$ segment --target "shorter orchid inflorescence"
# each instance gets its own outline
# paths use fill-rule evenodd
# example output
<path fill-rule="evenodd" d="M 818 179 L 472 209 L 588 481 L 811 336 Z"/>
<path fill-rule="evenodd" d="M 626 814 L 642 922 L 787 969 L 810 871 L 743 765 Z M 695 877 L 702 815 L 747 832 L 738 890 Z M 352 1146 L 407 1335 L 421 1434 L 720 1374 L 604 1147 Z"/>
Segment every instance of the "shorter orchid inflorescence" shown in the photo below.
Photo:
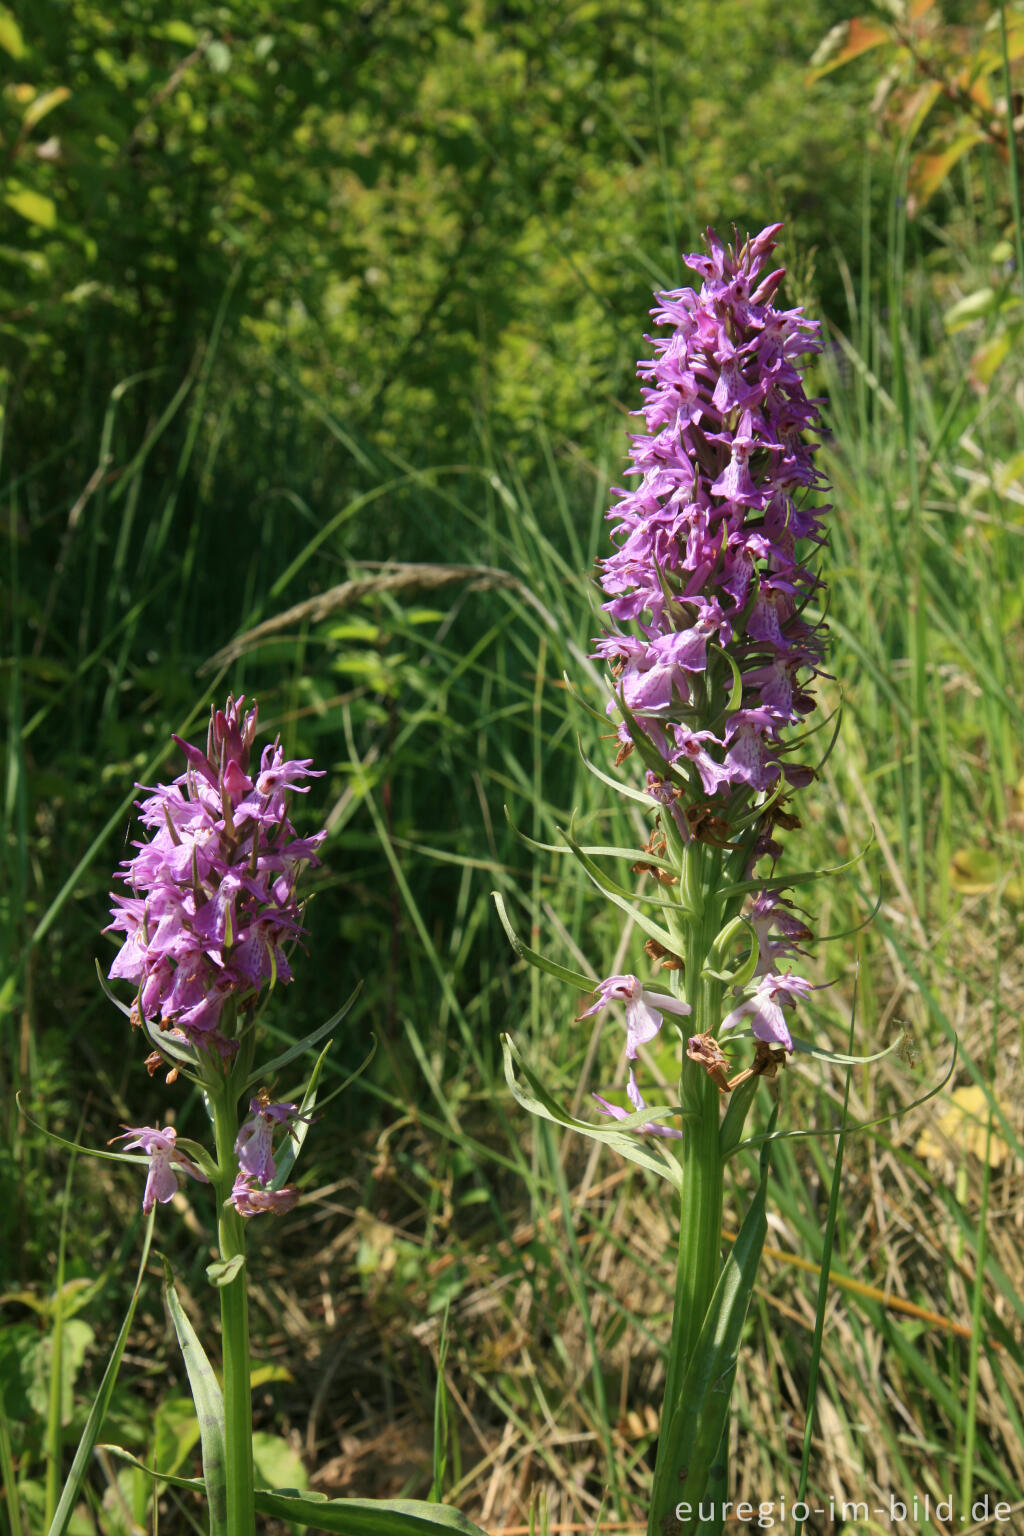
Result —
<path fill-rule="evenodd" d="M 291 955 L 306 935 L 298 882 L 305 868 L 316 865 L 327 830 L 299 837 L 289 817 L 289 793 L 307 791 L 305 780 L 320 776 L 308 759 L 287 759 L 279 740 L 264 748 L 257 766 L 250 766 L 258 713 L 230 696 L 224 709 L 213 709 L 205 751 L 176 737 L 187 767 L 173 782 L 146 791 L 138 810 L 147 835 L 120 871 L 128 893 L 115 896 L 111 929 L 124 937 L 108 975 L 131 983 L 136 993 L 130 1006 L 105 989 L 152 1048 L 145 1064 L 151 1073 L 166 1067 L 168 1086 L 182 1076 L 194 1086 L 187 1105 L 209 1133 L 205 1142 L 185 1139 L 173 1124 L 122 1128 L 123 1149 L 100 1154 L 144 1167 L 143 1211 L 148 1219 L 139 1276 L 142 1283 L 157 1208 L 185 1192 L 187 1177 L 211 1188 L 216 1212 L 216 1252 L 209 1255 L 209 1231 L 202 1232 L 206 1277 L 220 1297 L 220 1370 L 213 1366 L 183 1305 L 166 1261 L 165 1296 L 195 1400 L 203 1468 L 203 1517 L 210 1536 L 252 1536 L 266 1517 L 292 1527 L 350 1529 L 351 1517 L 396 1533 L 453 1527 L 430 1503 L 404 1499 L 374 1506 L 369 1502 L 307 1498 L 293 1487 L 266 1492 L 263 1465 L 257 1478 L 253 1428 L 247 1244 L 251 1218 L 291 1212 L 300 1197 L 291 1175 L 317 1111 L 332 1033 L 354 1002 L 360 988 L 327 1020 L 298 1040 L 275 1027 L 275 1052 L 262 1052 L 265 1013 L 292 977 Z M 302 1076 L 290 1093 L 275 1086 L 292 1069 Z M 456 1522 L 470 1536 L 485 1536 L 467 1521 Z M 197 1213 L 192 1230 L 204 1227 Z"/>
<path fill-rule="evenodd" d="M 326 831 L 298 837 L 287 812 L 289 791 L 307 792 L 303 779 L 321 776 L 308 759 L 286 760 L 279 740 L 263 748 L 258 767 L 249 769 L 258 712 L 230 696 L 224 709 L 212 710 L 205 751 L 174 736 L 186 759 L 185 771 L 170 784 L 158 784 L 138 805 L 140 821 L 150 835 L 121 867 L 128 894 L 115 895 L 110 930 L 126 935 L 108 976 L 132 982 L 137 991 L 129 1016 L 155 1047 L 145 1061 L 150 1073 L 166 1065 L 170 1083 L 183 1071 L 202 1085 L 208 1104 L 223 1103 L 234 1117 L 238 1083 L 252 1081 L 257 1013 L 273 986 L 292 981 L 289 953 L 304 935 L 297 883 L 303 868 L 316 864 Z M 250 1115 L 232 1137 L 233 1164 L 217 1170 L 226 1204 L 243 1216 L 290 1210 L 298 1197 L 294 1188 L 271 1187 L 277 1175 L 273 1144 L 309 1122 L 295 1103 L 273 1102 L 266 1088 L 249 1098 Z M 208 1176 L 167 1127 L 136 1127 L 117 1139 L 149 1159 L 143 1209 L 169 1201 L 181 1186 L 182 1172 L 209 1183 Z"/>
<path fill-rule="evenodd" d="M 302 867 L 318 862 L 316 854 L 327 832 L 299 839 L 287 815 L 287 791 L 308 792 L 298 780 L 319 775 L 308 760 L 286 761 L 278 741 L 264 748 L 258 770 L 249 775 L 249 757 L 257 726 L 257 709 L 243 713 L 244 700 L 229 699 L 225 710 L 213 711 L 205 752 L 175 737 L 187 760 L 186 770 L 169 785 L 160 785 L 139 804 L 139 819 L 151 834 L 120 874 L 131 894 L 115 896 L 111 929 L 127 935 L 108 975 L 136 985 L 138 1016 L 175 1032 L 195 1046 L 229 1056 L 237 1050 L 241 1015 L 253 1009 L 263 988 L 293 978 L 286 953 L 303 933 L 295 889 Z"/>

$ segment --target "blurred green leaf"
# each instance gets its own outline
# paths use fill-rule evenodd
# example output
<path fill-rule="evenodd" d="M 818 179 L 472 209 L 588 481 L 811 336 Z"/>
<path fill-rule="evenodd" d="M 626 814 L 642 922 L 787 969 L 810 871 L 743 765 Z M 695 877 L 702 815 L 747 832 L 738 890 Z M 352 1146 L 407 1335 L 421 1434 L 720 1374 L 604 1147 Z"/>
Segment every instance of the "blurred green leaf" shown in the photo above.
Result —
<path fill-rule="evenodd" d="M 16 60 L 23 57 L 26 51 L 22 33 L 14 17 L 6 7 L 0 7 L 0 47 Z"/>
<path fill-rule="evenodd" d="M 53 230 L 57 223 L 57 210 L 53 199 L 31 189 L 9 181 L 3 196 L 5 204 L 28 222 Z"/>

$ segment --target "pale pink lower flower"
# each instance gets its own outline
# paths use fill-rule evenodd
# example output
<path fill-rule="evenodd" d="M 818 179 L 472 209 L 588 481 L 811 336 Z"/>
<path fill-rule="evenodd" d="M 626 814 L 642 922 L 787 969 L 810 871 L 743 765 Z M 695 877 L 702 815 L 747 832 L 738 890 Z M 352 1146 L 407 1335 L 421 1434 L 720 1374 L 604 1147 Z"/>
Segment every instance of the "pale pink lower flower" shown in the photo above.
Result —
<path fill-rule="evenodd" d="M 250 1100 L 250 1116 L 241 1126 L 236 1139 L 234 1149 L 239 1161 L 240 1173 L 266 1186 L 273 1178 L 276 1171 L 272 1150 L 274 1133 L 280 1127 L 289 1125 L 299 1118 L 297 1105 L 290 1103 L 272 1103 L 264 1091 Z"/>
<path fill-rule="evenodd" d="M 635 1074 L 631 1068 L 626 1090 L 627 1095 L 636 1112 L 641 1112 L 647 1107 L 635 1079 Z M 626 1120 L 630 1112 L 619 1106 L 610 1103 L 595 1092 L 593 1096 L 601 1108 L 602 1113 L 617 1120 Z M 682 1133 L 680 1129 L 651 1122 L 639 1126 L 640 1131 L 672 1138 L 681 1137 Z"/>
<path fill-rule="evenodd" d="M 757 1039 L 782 1046 L 790 1053 L 793 1049 L 793 1042 L 784 1017 L 783 1006 L 789 1006 L 815 988 L 811 982 L 787 972 L 762 976 L 750 996 L 722 1021 L 721 1029 L 732 1028 L 746 1017 L 750 1017 L 752 1032 Z"/>
<path fill-rule="evenodd" d="M 265 1213 L 282 1214 L 292 1209 L 298 1200 L 298 1190 L 293 1187 L 285 1187 L 278 1190 L 272 1190 L 260 1187 L 251 1176 L 240 1171 L 235 1180 L 229 1200 L 239 1214 L 246 1218 Z"/>
<path fill-rule="evenodd" d="M 640 1045 L 649 1043 L 657 1034 L 663 1024 L 663 1011 L 679 1015 L 689 1015 L 693 1009 L 686 1002 L 666 994 L 644 987 L 635 975 L 611 975 L 597 984 L 594 990 L 598 995 L 598 1001 L 579 1015 L 579 1019 L 593 1015 L 613 1001 L 624 1001 L 626 1005 L 626 1020 L 627 1032 L 626 1055 L 629 1060 L 635 1060 Z"/>
<path fill-rule="evenodd" d="M 152 1211 L 156 1202 L 168 1203 L 181 1187 L 179 1172 L 184 1172 L 202 1183 L 209 1183 L 208 1177 L 187 1156 L 176 1149 L 176 1132 L 173 1127 L 157 1128 L 126 1128 L 123 1134 L 111 1139 L 125 1141 L 125 1151 L 140 1150 L 150 1159 L 142 1206 L 145 1215 Z"/>

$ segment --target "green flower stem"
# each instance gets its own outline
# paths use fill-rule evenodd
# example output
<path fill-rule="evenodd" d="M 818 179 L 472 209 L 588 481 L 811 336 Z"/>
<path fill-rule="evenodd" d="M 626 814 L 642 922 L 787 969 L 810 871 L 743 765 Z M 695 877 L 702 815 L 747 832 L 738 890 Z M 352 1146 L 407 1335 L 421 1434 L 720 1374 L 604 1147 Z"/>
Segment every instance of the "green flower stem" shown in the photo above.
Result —
<path fill-rule="evenodd" d="M 683 1488 L 689 1451 L 679 1440 L 682 1416 L 677 1412 L 689 1362 L 720 1274 L 723 1195 L 723 1163 L 720 1144 L 720 1093 L 701 1066 L 684 1056 L 680 1081 L 680 1103 L 685 1113 L 679 1150 L 682 1172 L 680 1225 L 672 1329 L 666 1386 L 648 1526 L 649 1536 L 671 1536 L 680 1529 L 673 1512 L 682 1498 L 695 1505 L 703 1491 Z M 671 922 L 685 960 L 684 985 L 693 1013 L 685 1022 L 687 1035 L 716 1031 L 722 1016 L 722 984 L 701 974 L 721 925 L 722 909 L 716 893 L 721 883 L 721 858 L 715 849 L 695 842 L 684 849 L 680 873 L 680 895 L 687 911 Z"/>
<path fill-rule="evenodd" d="M 252 1427 L 247 1281 L 244 1263 L 235 1276 L 220 1288 L 223 1362 L 223 1390 L 225 1413 L 225 1461 L 227 1504 L 227 1536 L 253 1536 L 255 1525 L 253 1482 Z M 226 1262 L 245 1253 L 244 1219 L 227 1202 L 238 1166 L 233 1146 L 238 1132 L 237 1098 L 228 1083 L 220 1093 L 211 1097 L 219 1174 L 216 1184 L 220 1260 Z"/>

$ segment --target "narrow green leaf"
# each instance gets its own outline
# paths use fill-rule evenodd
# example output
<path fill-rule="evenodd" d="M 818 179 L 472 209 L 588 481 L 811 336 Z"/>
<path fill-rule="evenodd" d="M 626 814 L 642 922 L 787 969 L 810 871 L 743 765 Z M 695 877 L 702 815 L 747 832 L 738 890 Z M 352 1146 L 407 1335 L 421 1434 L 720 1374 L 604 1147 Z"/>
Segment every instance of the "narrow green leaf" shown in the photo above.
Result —
<path fill-rule="evenodd" d="M 649 795 L 632 787 L 612 777 L 600 769 L 587 758 L 582 748 L 582 743 L 578 744 L 580 758 L 584 765 L 598 780 L 614 790 L 621 795 L 640 804 L 648 811 L 657 809 L 656 804 Z"/>
<path fill-rule="evenodd" d="M 669 860 L 653 854 L 649 850 L 601 845 L 581 845 L 585 853 L 592 857 L 618 858 L 644 863 L 671 873 L 677 872 Z M 550 844 L 536 840 L 523 832 L 513 821 L 507 804 L 504 808 L 505 818 L 510 828 L 523 843 L 535 850 L 569 856 L 573 851 L 567 846 L 562 844 Z"/>
<path fill-rule="evenodd" d="M 458 1536 L 488 1536 L 480 1528 L 458 1511 L 447 1506 L 418 1500 L 329 1499 L 316 1493 L 298 1494 L 289 1489 L 270 1492 L 256 1490 L 254 1497 L 256 1512 L 299 1525 L 311 1525 L 330 1536 L 429 1536 L 437 1530 L 453 1532 Z M 101 1448 L 163 1483 L 189 1492 L 203 1492 L 203 1481 L 158 1473 L 120 1446 L 106 1445 Z"/>
<path fill-rule="evenodd" d="M 19 1091 L 15 1096 L 19 1111 L 24 1119 L 47 1140 L 69 1151 L 92 1157 L 134 1165 L 143 1168 L 148 1168 L 148 1161 L 146 1157 L 124 1152 L 112 1152 L 105 1149 L 89 1147 L 77 1144 L 52 1132 L 28 1115 L 21 1104 Z M 187 1143 L 183 1141 L 182 1146 L 199 1146 L 194 1143 Z"/>
<path fill-rule="evenodd" d="M 651 938 L 671 954 L 678 953 L 679 941 L 668 930 L 648 917 L 633 901 L 621 893 L 620 889 L 576 844 L 569 833 L 562 832 L 593 884 L 615 905 L 623 911 Z M 685 910 L 676 904 L 672 904 L 677 911 Z"/>
<path fill-rule="evenodd" d="M 150 1249 L 155 1213 L 151 1213 L 146 1223 L 142 1250 L 135 1284 L 131 1299 L 89 1414 L 47 1536 L 64 1536 L 73 1513 L 113 1393 L 141 1289 Z"/>
<path fill-rule="evenodd" d="M 708 1484 L 712 1464 L 720 1444 L 727 1418 L 741 1333 L 755 1283 L 767 1228 L 766 1212 L 768 1157 L 762 1154 L 761 1178 L 734 1245 L 727 1257 L 685 1375 L 678 1402 L 670 1407 L 665 1432 L 673 1449 L 669 1464 L 679 1468 L 678 1504 L 690 1504 L 695 1516 L 678 1524 L 679 1536 L 687 1536 L 701 1528 L 695 1512 Z"/>
<path fill-rule="evenodd" d="M 501 1035 L 506 1082 L 517 1102 L 530 1113 L 607 1145 L 624 1158 L 669 1180 L 677 1189 L 681 1187 L 681 1169 L 674 1157 L 630 1134 L 630 1130 L 637 1131 L 645 1124 L 679 1116 L 681 1112 L 677 1106 L 652 1106 L 606 1127 L 578 1120 L 560 1107 L 525 1062 L 509 1035 Z M 526 1086 L 517 1079 L 517 1071 Z"/>
<path fill-rule="evenodd" d="M 568 851 L 580 862 L 595 883 L 600 882 L 605 894 L 616 895 L 631 903 L 636 900 L 641 900 L 648 905 L 676 912 L 684 911 L 679 894 L 672 896 L 658 896 L 651 892 L 641 895 L 636 890 L 622 885 L 607 874 L 594 860 L 592 855 L 595 850 L 587 849 L 576 840 L 572 822 L 568 832 L 558 829 L 566 840 Z M 648 860 L 644 853 L 635 856 L 641 861 L 655 863 L 654 859 Z M 665 867 L 675 874 L 679 872 L 663 861 Z"/>
<path fill-rule="evenodd" d="M 170 1268 L 165 1260 L 165 1297 L 182 1353 L 199 1422 L 204 1475 L 203 1479 L 210 1513 L 210 1536 L 225 1536 L 227 1529 L 227 1508 L 225 1470 L 225 1413 L 222 1392 L 212 1367 L 178 1298 Z"/>
<path fill-rule="evenodd" d="M 188 1478 L 167 1472 L 159 1471 L 138 1459 L 135 1455 L 119 1445 L 109 1443 L 100 1445 L 97 1449 L 115 1456 L 139 1470 L 157 1482 L 187 1491 L 200 1493 L 204 1492 L 204 1480 L 200 1478 Z"/>
<path fill-rule="evenodd" d="M 844 1134 L 865 1130 L 899 1118 L 939 1094 L 950 1080 L 954 1072 L 958 1056 L 959 1041 L 954 1035 L 954 1047 L 950 1065 L 945 1075 L 933 1088 L 906 1104 L 867 1121 L 851 1123 L 845 1126 Z M 744 1150 L 773 1141 L 829 1137 L 839 1135 L 838 1128 L 827 1128 L 823 1130 L 799 1130 L 767 1133 L 753 1137 L 740 1144 L 735 1150 Z M 853 1064 L 873 1058 L 851 1058 L 837 1053 L 833 1059 L 840 1064 Z"/>
<path fill-rule="evenodd" d="M 507 914 L 502 896 L 497 892 L 491 892 L 499 917 L 515 953 L 530 964 L 585 993 L 590 994 L 595 990 L 596 980 L 551 961 L 526 946 L 519 938 L 512 926 Z"/>
<path fill-rule="evenodd" d="M 864 1065 L 884 1059 L 898 1050 L 904 1039 L 900 1035 L 889 1046 L 875 1053 L 864 1055 L 850 1055 L 846 1053 L 827 1051 L 808 1042 L 793 1036 L 793 1047 L 795 1053 L 808 1056 L 815 1060 L 843 1066 Z"/>
<path fill-rule="evenodd" d="M 429 1536 L 438 1530 L 454 1532 L 461 1536 L 486 1536 L 485 1532 L 457 1510 L 444 1505 L 418 1500 L 379 1500 L 344 1499 L 322 1500 L 309 1497 L 297 1497 L 285 1492 L 265 1493 L 256 1491 L 255 1506 L 258 1513 L 302 1525 L 311 1525 L 330 1536 Z"/>
<path fill-rule="evenodd" d="M 290 1130 L 276 1159 L 276 1171 L 270 1187 L 276 1191 L 284 1186 L 301 1150 L 311 1125 L 312 1115 L 317 1102 L 319 1081 L 322 1070 L 333 1041 L 328 1040 L 314 1065 L 299 1107 L 300 1117 Z M 370 1054 L 371 1060 L 375 1049 Z"/>
<path fill-rule="evenodd" d="M 722 889 L 720 894 L 723 900 L 738 895 L 763 891 L 779 891 L 792 887 L 813 883 L 821 879 L 842 873 L 856 866 L 866 855 L 874 841 L 873 835 L 859 851 L 841 864 L 817 870 L 800 871 L 784 876 L 770 876 L 763 879 L 753 879 L 737 883 Z"/>
<path fill-rule="evenodd" d="M 300 1057 L 326 1037 L 349 1012 L 359 995 L 363 984 L 360 980 L 342 1007 L 323 1024 L 269 1062 L 262 1064 L 259 1070 L 251 1074 L 239 1090 L 239 1097 L 249 1093 L 251 1089 Z"/>

